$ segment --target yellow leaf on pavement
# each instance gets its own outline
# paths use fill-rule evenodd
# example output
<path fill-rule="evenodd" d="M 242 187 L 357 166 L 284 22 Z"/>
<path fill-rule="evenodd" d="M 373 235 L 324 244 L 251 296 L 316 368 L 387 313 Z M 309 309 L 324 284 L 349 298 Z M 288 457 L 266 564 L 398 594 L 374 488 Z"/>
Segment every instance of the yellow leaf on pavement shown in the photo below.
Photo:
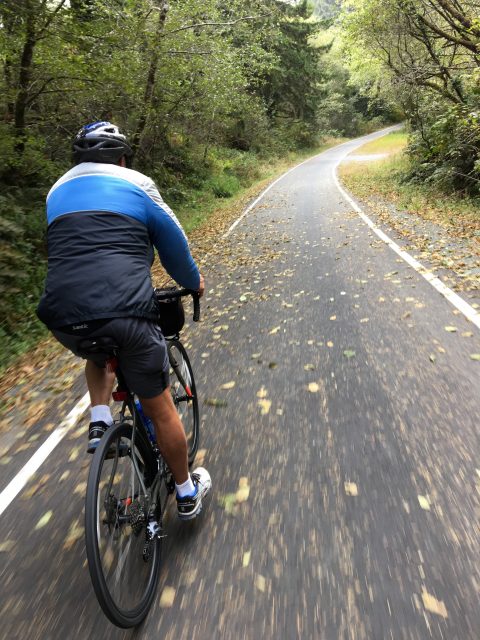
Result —
<path fill-rule="evenodd" d="M 308 391 L 312 393 L 315 393 L 319 391 L 319 387 L 318 383 L 314 382 L 312 382 L 308 384 Z"/>
<path fill-rule="evenodd" d="M 258 402 L 259 407 L 260 405 L 261 415 L 265 415 L 269 413 L 271 406 L 272 402 L 270 400 L 266 399 L 262 399 L 258 400 Z"/>
<path fill-rule="evenodd" d="M 243 553 L 242 565 L 243 567 L 247 567 L 249 565 L 251 556 L 251 551 L 249 550 Z"/>
<path fill-rule="evenodd" d="M 355 497 L 356 496 L 358 496 L 358 488 L 356 484 L 357 483 L 349 482 L 345 482 L 344 484 L 344 488 L 347 495 Z"/>
<path fill-rule="evenodd" d="M 426 591 L 425 587 L 422 587 L 422 598 L 425 609 L 430 612 L 440 616 L 444 618 L 448 618 L 448 614 L 447 610 L 443 601 L 437 600 L 434 596 L 430 594 Z"/>
<path fill-rule="evenodd" d="M 244 502 L 248 499 L 250 490 L 247 477 L 241 477 L 239 481 L 239 487 L 235 495 L 235 500 L 239 503 Z"/>
<path fill-rule="evenodd" d="M 176 592 L 174 588 L 167 585 L 163 590 L 161 594 L 160 601 L 160 607 L 165 608 L 169 608 L 173 606 L 174 601 Z"/>
<path fill-rule="evenodd" d="M 430 510 L 430 503 L 428 497 L 420 495 L 418 495 L 418 500 L 420 505 L 422 509 L 426 510 Z"/>
<path fill-rule="evenodd" d="M 46 526 L 50 520 L 53 514 L 53 511 L 49 510 L 43 515 L 37 523 L 34 530 L 38 530 Z"/>
<path fill-rule="evenodd" d="M 266 588 L 266 581 L 264 576 L 259 574 L 257 574 L 255 581 L 255 585 L 262 593 L 265 592 Z"/>
<path fill-rule="evenodd" d="M 235 381 L 232 381 L 222 384 L 220 388 L 225 390 L 232 389 L 235 385 L 236 384 Z"/>

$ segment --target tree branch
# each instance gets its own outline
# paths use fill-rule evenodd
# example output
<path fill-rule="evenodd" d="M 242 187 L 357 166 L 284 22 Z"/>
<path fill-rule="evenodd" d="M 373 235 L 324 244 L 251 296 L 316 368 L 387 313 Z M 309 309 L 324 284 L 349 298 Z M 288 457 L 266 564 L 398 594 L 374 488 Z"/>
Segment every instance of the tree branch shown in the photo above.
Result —
<path fill-rule="evenodd" d="M 269 12 L 271 13 L 256 15 L 258 16 L 245 16 L 232 21 L 222 22 L 209 22 L 197 23 L 189 25 L 185 25 L 176 29 L 164 32 L 160 37 L 166 37 L 173 34 L 190 29 L 213 26 L 217 27 L 228 26 L 233 26 L 240 22 L 257 20 L 263 18 L 271 16 L 273 12 Z"/>
<path fill-rule="evenodd" d="M 442 37 L 446 40 L 460 45 L 466 48 L 476 54 L 480 52 L 479 46 L 475 43 L 473 41 L 458 37 L 455 36 L 445 31 L 420 14 L 417 14 L 419 20 L 424 23 L 425 26 Z"/>

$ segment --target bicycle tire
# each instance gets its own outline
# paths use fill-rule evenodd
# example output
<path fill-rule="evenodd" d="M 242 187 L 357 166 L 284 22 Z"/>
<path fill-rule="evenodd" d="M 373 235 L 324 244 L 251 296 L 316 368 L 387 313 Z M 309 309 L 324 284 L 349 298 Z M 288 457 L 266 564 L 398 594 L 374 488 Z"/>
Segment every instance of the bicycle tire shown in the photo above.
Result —
<path fill-rule="evenodd" d="M 101 440 L 93 457 L 88 479 L 85 509 L 85 534 L 88 565 L 93 587 L 99 603 L 107 618 L 118 627 L 127 628 L 137 626 L 146 617 L 155 595 L 159 576 L 161 556 L 161 540 L 155 537 L 151 543 L 151 558 L 147 561 L 133 553 L 136 547 L 145 543 L 145 532 L 134 533 L 134 526 L 131 522 L 131 515 L 120 515 L 120 511 L 132 510 L 137 500 L 137 514 L 143 513 L 140 493 L 125 498 L 120 492 L 118 496 L 112 494 L 113 484 L 119 475 L 118 483 L 122 482 L 121 473 L 118 472 L 118 460 L 136 455 L 138 464 L 143 463 L 142 472 L 144 477 L 152 479 L 156 476 L 156 459 L 152 449 L 138 429 L 135 434 L 134 451 L 132 447 L 132 423 L 124 422 L 107 430 Z M 101 543 L 100 538 L 102 530 L 112 530 L 109 536 L 113 539 L 117 536 L 120 547 L 130 530 L 130 536 L 125 544 L 127 551 L 122 552 L 115 567 L 115 580 L 119 582 L 118 572 L 122 572 L 127 564 L 126 573 L 130 572 L 133 577 L 131 581 L 125 580 L 119 589 L 130 597 L 138 590 L 140 594 L 133 607 L 125 606 L 119 602 L 121 596 L 115 597 L 107 581 L 106 573 L 110 572 L 112 561 L 104 562 L 107 558 L 107 552 L 113 555 L 112 547 L 107 546 L 103 558 L 100 549 Z M 106 473 L 111 475 L 107 489 L 111 492 L 107 496 L 101 485 L 102 471 L 108 460 L 112 461 L 112 471 Z M 145 588 L 134 589 L 133 580 L 138 581 L 141 573 L 146 573 Z M 112 458 L 111 451 L 116 442 L 121 443 L 123 455 Z M 133 473 L 126 485 L 127 490 L 133 490 Z M 132 540 L 134 546 L 131 559 L 125 557 L 130 551 Z M 129 519 L 127 524 L 119 524 L 120 518 Z M 130 462 L 130 473 L 133 468 L 133 462 Z M 151 567 L 143 571 L 149 562 Z"/>
<path fill-rule="evenodd" d="M 184 384 L 173 367 L 171 367 L 170 376 L 171 391 L 173 400 L 183 424 L 186 433 L 188 448 L 188 463 L 191 468 L 198 450 L 199 442 L 199 404 L 193 372 L 191 364 L 185 348 L 179 340 L 172 340 L 169 345 L 169 356 L 173 355 L 177 360 L 191 392 L 191 397 L 189 397 Z"/>

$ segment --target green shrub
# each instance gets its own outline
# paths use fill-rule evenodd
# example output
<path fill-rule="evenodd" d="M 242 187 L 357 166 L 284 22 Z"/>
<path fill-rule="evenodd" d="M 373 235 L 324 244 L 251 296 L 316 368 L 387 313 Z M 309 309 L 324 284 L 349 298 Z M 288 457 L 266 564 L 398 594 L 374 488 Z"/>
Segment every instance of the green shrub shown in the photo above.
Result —
<path fill-rule="evenodd" d="M 240 190 L 241 186 L 239 179 L 235 176 L 230 174 L 225 173 L 212 177 L 208 182 L 208 186 L 217 198 L 227 198 L 232 196 Z"/>

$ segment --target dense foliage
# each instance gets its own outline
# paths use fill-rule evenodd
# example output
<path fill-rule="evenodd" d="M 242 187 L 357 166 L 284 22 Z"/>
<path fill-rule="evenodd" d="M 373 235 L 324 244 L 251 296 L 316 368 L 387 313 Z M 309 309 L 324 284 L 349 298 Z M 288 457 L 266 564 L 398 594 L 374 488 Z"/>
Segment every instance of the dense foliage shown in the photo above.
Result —
<path fill-rule="evenodd" d="M 380 89 L 402 105 L 408 118 L 412 133 L 409 151 L 413 161 L 409 179 L 417 181 L 427 181 L 448 192 L 477 196 L 480 194 L 480 3 L 472 0 L 349 0 L 344 5 L 342 20 L 343 33 L 350 56 L 351 66 L 359 78 L 376 91 Z"/>
<path fill-rule="evenodd" d="M 21 334 L 30 338 L 41 329 L 32 311 L 41 289 L 46 264 L 45 245 L 44 198 L 51 184 L 70 166 L 70 140 L 83 123 L 99 119 L 112 119 L 127 131 L 135 149 L 135 167 L 153 176 L 167 201 L 176 208 L 195 207 L 202 194 L 209 192 L 212 197 L 228 197 L 257 178 L 257 157 L 281 156 L 287 150 L 315 145 L 322 133 L 354 134 L 369 119 L 368 109 L 347 82 L 347 74 L 332 54 L 332 37 L 321 38 L 328 23 L 313 17 L 310 3 L 273 0 L 232 0 L 226 4 L 211 0 L 3 0 L 0 6 L 0 224 L 1 239 L 0 282 L 0 339 L 5 353 Z M 316 5 L 322 15 L 331 18 L 338 3 L 326 0 Z"/>

